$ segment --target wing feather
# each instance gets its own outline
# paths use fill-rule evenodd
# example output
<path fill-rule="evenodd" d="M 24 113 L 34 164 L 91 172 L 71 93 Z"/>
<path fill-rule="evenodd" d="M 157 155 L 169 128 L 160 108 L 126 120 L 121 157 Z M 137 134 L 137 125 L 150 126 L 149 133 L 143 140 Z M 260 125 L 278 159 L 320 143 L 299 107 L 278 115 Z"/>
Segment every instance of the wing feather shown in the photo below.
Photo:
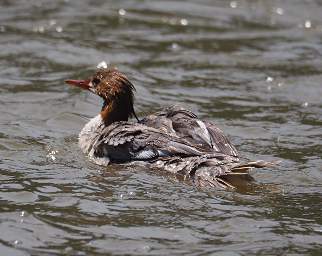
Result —
<path fill-rule="evenodd" d="M 174 106 L 147 117 L 139 123 L 125 122 L 125 121 L 113 123 L 101 131 L 101 135 L 95 144 L 95 155 L 99 156 L 107 152 L 110 159 L 120 161 L 143 160 L 150 160 L 167 156 L 189 157 L 194 156 L 200 156 L 205 154 L 222 155 L 232 156 L 237 158 L 237 152 L 223 132 L 213 124 L 198 119 L 196 115 L 189 111 L 179 107 Z"/>

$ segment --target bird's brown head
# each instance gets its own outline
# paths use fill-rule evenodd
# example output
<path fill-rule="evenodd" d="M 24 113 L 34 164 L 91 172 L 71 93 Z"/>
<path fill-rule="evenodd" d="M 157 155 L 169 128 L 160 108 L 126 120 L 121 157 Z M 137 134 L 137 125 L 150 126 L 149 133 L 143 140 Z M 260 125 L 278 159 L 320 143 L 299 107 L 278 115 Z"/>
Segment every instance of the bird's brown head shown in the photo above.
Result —
<path fill-rule="evenodd" d="M 84 80 L 66 80 L 65 83 L 72 85 L 88 90 L 96 94 L 104 99 L 103 108 L 102 106 L 101 115 L 106 125 L 108 125 L 116 121 L 127 121 L 129 117 L 133 115 L 136 117 L 133 106 L 134 101 L 134 97 L 133 92 L 135 89 L 133 85 L 124 74 L 114 68 L 99 68 L 96 72 L 91 78 Z"/>

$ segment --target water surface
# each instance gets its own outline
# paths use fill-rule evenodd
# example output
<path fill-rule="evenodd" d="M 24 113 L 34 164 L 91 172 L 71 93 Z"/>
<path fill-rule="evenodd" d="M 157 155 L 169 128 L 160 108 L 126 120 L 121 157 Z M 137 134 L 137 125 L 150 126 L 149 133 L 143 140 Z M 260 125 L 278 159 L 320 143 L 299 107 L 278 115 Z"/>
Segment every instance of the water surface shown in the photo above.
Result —
<path fill-rule="evenodd" d="M 320 255 L 322 248 L 322 216 L 321 212 L 322 180 L 322 102 L 322 2 L 318 0 L 262 1 L 258 0 L 228 1 L 102 1 L 44 1 L 9 0 L 0 2 L 0 209 L 0 249 L 1 255 L 188 255 L 248 255 L 255 254 L 282 255 Z M 90 162 L 80 151 L 77 144 L 77 134 L 89 118 L 97 114 L 102 102 L 96 96 L 65 85 L 63 81 L 68 78 L 83 78 L 91 74 L 102 60 L 114 65 L 127 74 L 136 87 L 136 109 L 141 116 L 171 104 L 179 104 L 214 122 L 227 133 L 245 159 L 283 160 L 279 166 L 270 170 L 260 170 L 253 173 L 257 182 L 240 191 L 203 191 L 142 166 L 118 166 L 100 167 Z"/>

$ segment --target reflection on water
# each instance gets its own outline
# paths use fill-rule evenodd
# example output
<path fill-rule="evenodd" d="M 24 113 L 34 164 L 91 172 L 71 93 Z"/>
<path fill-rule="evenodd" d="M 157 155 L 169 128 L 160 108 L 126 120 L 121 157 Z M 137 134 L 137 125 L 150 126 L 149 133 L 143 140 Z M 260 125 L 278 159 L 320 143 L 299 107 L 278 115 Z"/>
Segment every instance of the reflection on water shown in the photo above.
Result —
<path fill-rule="evenodd" d="M 158 1 L 31 1 L 16 0 L 0 2 L 0 97 L 1 107 L 0 130 L 0 249 L 2 255 L 56 255 L 157 254 L 206 255 L 226 252 L 230 255 L 261 254 L 307 254 L 318 255 L 322 247 L 322 223 L 320 206 L 322 176 L 321 111 L 322 80 L 321 59 L 322 6 L 320 1 L 250 1 Z M 89 76 L 101 61 L 116 66 L 128 75 L 137 87 L 136 107 L 141 116 L 170 104 L 182 104 L 200 115 L 218 124 L 228 134 L 243 156 L 250 159 L 282 160 L 282 164 L 271 170 L 260 170 L 254 174 L 257 182 L 238 191 L 202 191 L 146 166 L 111 166 L 104 168 L 91 163 L 80 151 L 77 144 L 77 134 L 86 121 L 97 113 L 101 104 L 99 98 L 66 86 L 63 82 L 66 78 Z"/>

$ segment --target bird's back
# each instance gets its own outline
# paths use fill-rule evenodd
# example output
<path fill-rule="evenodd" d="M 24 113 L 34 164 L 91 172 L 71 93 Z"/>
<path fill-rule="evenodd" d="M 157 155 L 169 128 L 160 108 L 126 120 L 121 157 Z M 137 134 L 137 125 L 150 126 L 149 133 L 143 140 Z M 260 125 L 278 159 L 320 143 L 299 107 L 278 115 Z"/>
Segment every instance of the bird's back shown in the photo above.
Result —
<path fill-rule="evenodd" d="M 133 161 L 145 161 L 155 166 L 191 179 L 201 184 L 206 183 L 215 186 L 229 186 L 220 177 L 233 173 L 234 168 L 238 167 L 239 158 L 235 148 L 221 130 L 211 123 L 198 119 L 196 115 L 189 111 L 179 107 L 173 106 L 146 117 L 138 123 L 130 122 L 116 122 L 104 128 L 101 132 L 94 146 L 95 151 L 94 154 L 97 158 L 108 157 L 111 162 L 122 163 Z M 246 174 L 249 167 L 241 171 Z"/>

